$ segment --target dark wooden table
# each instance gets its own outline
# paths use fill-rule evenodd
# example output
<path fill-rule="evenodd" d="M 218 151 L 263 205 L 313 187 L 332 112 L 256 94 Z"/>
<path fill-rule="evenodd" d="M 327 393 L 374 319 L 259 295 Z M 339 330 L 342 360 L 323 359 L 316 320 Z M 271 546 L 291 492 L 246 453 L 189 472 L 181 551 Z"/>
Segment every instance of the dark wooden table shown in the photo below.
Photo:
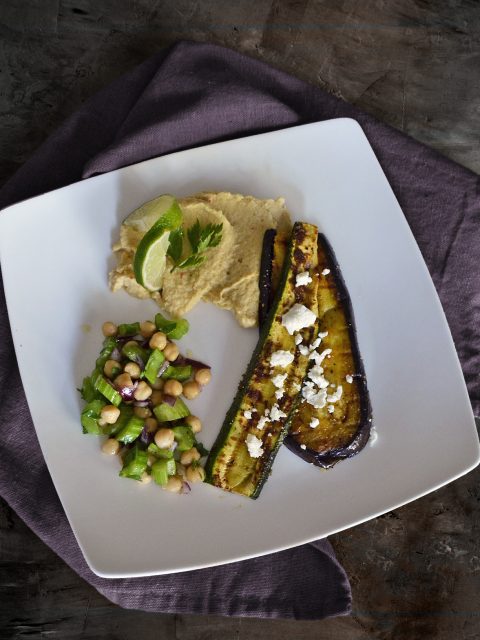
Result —
<path fill-rule="evenodd" d="M 242 0 L 168 1 L 156 0 L 5 0 L 0 3 L 0 180 L 7 180 L 49 133 L 89 95 L 167 44 L 183 38 L 223 44 L 263 60 L 318 85 L 356 105 L 473 170 L 480 172 L 480 3 L 476 0 L 362 0 Z M 480 639 L 480 473 L 474 472 L 421 500 L 330 538 L 350 577 L 354 596 L 354 611 L 351 617 L 314 622 L 279 621 L 151 614 L 123 610 L 108 602 L 71 570 L 24 525 L 5 503 L 0 503 L 0 638 L 45 637 L 62 640 L 81 638 L 139 639 L 241 639 L 272 638 L 365 640 Z"/>

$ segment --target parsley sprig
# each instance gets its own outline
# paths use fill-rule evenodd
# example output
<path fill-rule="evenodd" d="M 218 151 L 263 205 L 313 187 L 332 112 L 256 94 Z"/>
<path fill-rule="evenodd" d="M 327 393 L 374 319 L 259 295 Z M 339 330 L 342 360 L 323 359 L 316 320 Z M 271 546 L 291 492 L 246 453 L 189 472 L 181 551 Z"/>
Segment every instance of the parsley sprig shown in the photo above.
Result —
<path fill-rule="evenodd" d="M 194 225 L 186 231 L 192 252 L 182 260 L 184 235 L 184 231 L 180 228 L 170 233 L 170 241 L 169 248 L 167 252 L 174 264 L 172 270 L 179 269 L 193 268 L 203 263 L 206 258 L 205 252 L 210 248 L 217 247 L 221 240 L 222 234 L 223 224 L 208 224 L 202 227 L 198 218 Z"/>

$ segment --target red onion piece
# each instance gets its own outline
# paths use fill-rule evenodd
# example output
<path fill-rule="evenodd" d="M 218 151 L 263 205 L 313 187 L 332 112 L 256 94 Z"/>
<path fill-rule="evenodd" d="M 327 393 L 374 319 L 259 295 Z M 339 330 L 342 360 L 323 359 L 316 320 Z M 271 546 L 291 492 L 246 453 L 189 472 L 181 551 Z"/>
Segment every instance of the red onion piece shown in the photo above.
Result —
<path fill-rule="evenodd" d="M 150 404 L 150 400 L 144 400 L 140 401 L 135 401 L 133 402 L 134 406 L 141 407 L 148 407 Z"/>
<path fill-rule="evenodd" d="M 148 446 L 149 444 L 153 442 L 154 438 L 154 434 L 147 431 L 146 426 L 144 426 L 141 433 L 139 437 L 139 440 L 144 444 Z"/>
<path fill-rule="evenodd" d="M 129 401 L 133 399 L 133 395 L 138 385 L 138 381 L 135 381 L 132 387 L 126 386 L 118 387 L 117 389 L 121 396 L 124 401 Z"/>
<path fill-rule="evenodd" d="M 167 360 L 165 360 L 160 367 L 160 368 L 157 374 L 157 378 L 161 377 L 161 376 L 166 370 L 170 365 L 170 362 Z"/>
<path fill-rule="evenodd" d="M 187 494 L 191 492 L 191 488 L 189 484 L 185 481 L 183 481 L 182 485 L 182 489 L 181 493 L 183 494 Z"/>
<path fill-rule="evenodd" d="M 200 361 L 189 358 L 179 355 L 174 362 L 175 365 L 191 365 L 195 369 L 211 369 L 210 365 L 205 364 Z"/>
<path fill-rule="evenodd" d="M 114 360 L 120 362 L 122 358 L 122 356 L 120 351 L 118 348 L 114 348 L 112 352 L 109 357 L 109 359 Z"/>
<path fill-rule="evenodd" d="M 174 396 L 168 394 L 164 394 L 162 400 L 164 402 L 173 407 L 175 404 L 177 398 Z"/>

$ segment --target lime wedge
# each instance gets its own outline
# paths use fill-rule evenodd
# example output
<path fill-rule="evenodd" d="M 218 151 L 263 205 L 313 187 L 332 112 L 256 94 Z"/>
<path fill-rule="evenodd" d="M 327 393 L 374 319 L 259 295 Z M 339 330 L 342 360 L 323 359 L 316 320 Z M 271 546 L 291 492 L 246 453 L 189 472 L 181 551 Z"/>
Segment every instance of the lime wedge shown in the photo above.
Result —
<path fill-rule="evenodd" d="M 182 221 L 182 213 L 179 205 L 176 199 L 169 194 L 165 194 L 143 204 L 137 209 L 128 215 L 123 222 L 126 226 L 132 227 L 142 233 L 147 233 L 156 223 L 160 224 L 166 229 L 172 230 L 179 227 Z"/>
<path fill-rule="evenodd" d="M 164 226 L 153 226 L 145 235 L 140 242 L 135 253 L 133 264 L 135 277 L 138 283 L 145 287 L 148 291 L 158 291 L 161 287 L 164 273 L 166 266 L 166 255 L 169 245 L 170 230 L 165 230 Z"/>

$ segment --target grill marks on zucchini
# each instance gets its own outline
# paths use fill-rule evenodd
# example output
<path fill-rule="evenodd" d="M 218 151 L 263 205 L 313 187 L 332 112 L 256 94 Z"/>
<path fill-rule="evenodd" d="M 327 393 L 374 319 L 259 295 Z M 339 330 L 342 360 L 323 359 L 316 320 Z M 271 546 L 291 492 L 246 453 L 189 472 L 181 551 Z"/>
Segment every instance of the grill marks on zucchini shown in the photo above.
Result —
<path fill-rule="evenodd" d="M 288 429 L 286 417 L 269 421 L 262 429 L 258 429 L 260 418 L 275 405 L 288 416 L 293 410 L 298 399 L 297 386 L 301 384 L 309 365 L 308 357 L 301 355 L 296 347 L 294 336 L 290 335 L 282 324 L 282 316 L 297 302 L 306 306 L 317 315 L 318 306 L 317 287 L 317 278 L 299 294 L 295 284 L 297 274 L 308 269 L 315 269 L 318 263 L 317 248 L 317 227 L 304 223 L 295 223 L 279 279 L 279 283 L 273 303 L 262 328 L 259 339 L 246 372 L 241 382 L 236 396 L 227 414 L 220 432 L 207 461 L 206 470 L 208 482 L 225 490 L 256 498 L 267 479 L 276 454 Z M 272 373 L 270 359 L 273 353 L 280 350 L 294 353 L 293 363 L 281 368 L 276 366 Z M 251 457 L 245 443 L 248 434 L 255 435 L 261 442 L 263 452 L 260 457 Z M 272 376 L 286 373 L 283 398 L 276 399 Z M 314 339 L 318 328 L 314 325 L 301 330 L 307 343 Z M 244 411 L 252 411 L 252 419 L 245 418 Z"/>

